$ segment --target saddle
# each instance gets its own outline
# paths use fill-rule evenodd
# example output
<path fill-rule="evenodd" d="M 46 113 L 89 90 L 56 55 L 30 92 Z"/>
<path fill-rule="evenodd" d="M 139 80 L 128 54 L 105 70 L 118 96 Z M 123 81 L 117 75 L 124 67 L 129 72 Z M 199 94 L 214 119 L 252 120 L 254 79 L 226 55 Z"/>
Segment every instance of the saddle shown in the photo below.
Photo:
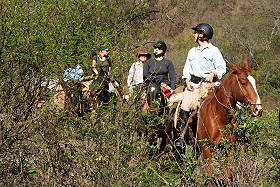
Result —
<path fill-rule="evenodd" d="M 190 108 L 192 112 L 186 125 L 185 128 L 182 133 L 183 134 L 185 133 L 188 127 L 188 124 L 192 123 L 193 119 L 196 115 L 202 103 L 207 96 L 215 90 L 215 88 L 220 84 L 216 82 L 208 83 L 210 82 L 202 82 L 200 88 L 195 90 L 193 95 L 192 98 L 189 98 L 190 102 Z M 177 125 L 177 120 L 179 116 L 179 113 L 181 102 L 183 99 L 183 90 L 181 90 L 181 92 L 173 94 L 170 98 L 169 101 L 169 106 L 171 106 L 175 103 L 179 103 L 176 106 L 176 110 L 174 118 L 174 125 L 175 129 Z"/>
<path fill-rule="evenodd" d="M 195 89 L 194 93 L 190 99 L 189 97 L 190 103 L 190 108 L 191 110 L 195 110 L 199 108 L 200 108 L 201 104 L 206 97 L 215 90 L 216 87 L 218 86 L 216 82 L 208 83 L 210 82 L 202 82 L 200 87 L 197 89 Z"/>

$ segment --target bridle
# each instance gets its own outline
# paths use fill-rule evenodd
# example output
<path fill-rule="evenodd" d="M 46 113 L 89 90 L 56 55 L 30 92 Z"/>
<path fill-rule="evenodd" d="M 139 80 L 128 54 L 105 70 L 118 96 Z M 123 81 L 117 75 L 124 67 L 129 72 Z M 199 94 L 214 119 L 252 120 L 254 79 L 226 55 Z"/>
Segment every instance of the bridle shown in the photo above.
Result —
<path fill-rule="evenodd" d="M 233 108 L 229 103 L 229 106 L 227 106 L 220 101 L 219 100 L 216 95 L 215 90 L 214 92 L 214 96 L 217 102 L 222 106 L 229 110 Z M 226 95 L 226 98 L 232 97 L 233 96 L 229 96 L 228 97 L 227 92 L 224 86 L 222 85 L 219 86 L 223 87 L 225 95 Z"/>
<path fill-rule="evenodd" d="M 252 106 L 256 105 L 254 106 L 262 106 L 262 104 L 254 103 L 251 102 L 246 95 L 241 85 L 240 86 L 240 81 L 238 80 L 238 76 L 236 75 L 235 74 L 236 80 L 243 96 L 246 100 L 246 101 L 248 104 L 248 105 Z M 229 103 L 229 106 L 227 106 L 220 101 L 219 100 L 216 95 L 214 91 L 214 96 L 217 102 L 222 106 L 229 110 L 233 108 Z M 227 96 L 227 92 L 224 86 L 222 84 L 221 87 L 223 87 L 224 91 L 225 94 L 227 98 L 233 97 L 228 95 Z"/>

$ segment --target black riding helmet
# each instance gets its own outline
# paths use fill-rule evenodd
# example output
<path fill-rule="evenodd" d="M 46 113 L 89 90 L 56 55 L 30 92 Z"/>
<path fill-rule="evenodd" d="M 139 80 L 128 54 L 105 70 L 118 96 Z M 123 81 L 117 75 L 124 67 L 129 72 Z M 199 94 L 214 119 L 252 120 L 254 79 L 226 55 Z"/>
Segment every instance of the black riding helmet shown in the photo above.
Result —
<path fill-rule="evenodd" d="M 208 39 L 211 39 L 213 36 L 213 29 L 209 24 L 205 23 L 201 23 L 199 24 L 195 27 L 191 28 L 196 31 L 200 31 L 204 33 Z"/>
<path fill-rule="evenodd" d="M 166 43 L 162 41 L 159 41 L 152 47 L 157 48 L 164 51 L 164 54 L 166 52 L 167 48 L 167 47 Z"/>

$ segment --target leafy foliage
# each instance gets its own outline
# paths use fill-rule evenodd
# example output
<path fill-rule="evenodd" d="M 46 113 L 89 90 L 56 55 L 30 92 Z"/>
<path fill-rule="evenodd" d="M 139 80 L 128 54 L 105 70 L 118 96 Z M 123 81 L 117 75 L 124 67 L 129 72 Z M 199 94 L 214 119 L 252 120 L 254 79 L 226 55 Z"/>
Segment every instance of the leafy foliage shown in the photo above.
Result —
<path fill-rule="evenodd" d="M 57 109 L 50 101 L 54 93 L 41 85 L 51 79 L 61 80 L 66 66 L 73 64 L 81 64 L 87 74 L 91 74 L 91 62 L 93 54 L 102 46 L 107 46 L 112 50 L 111 57 L 114 61 L 112 76 L 117 77 L 124 86 L 128 69 L 134 57 L 134 50 L 140 46 L 150 47 L 153 42 L 160 39 L 167 41 L 169 49 L 168 53 L 181 73 L 187 51 L 193 44 L 189 27 L 198 22 L 210 22 L 215 28 L 214 43 L 221 48 L 229 62 L 241 62 L 241 58 L 248 56 L 252 59 L 253 69 L 260 82 L 260 96 L 266 101 L 264 105 L 266 110 L 263 118 L 253 118 L 245 112 L 233 114 L 240 124 L 232 129 L 237 135 L 239 141 L 234 144 L 224 141 L 225 148 L 234 150 L 234 160 L 235 184 L 242 186 L 279 186 L 279 174 L 277 166 L 279 159 L 278 110 L 273 106 L 279 94 L 279 69 L 276 68 L 279 56 L 279 12 L 274 0 L 264 1 L 231 2 L 213 1 L 206 3 L 195 1 L 161 1 L 150 0 L 146 1 L 114 0 L 56 0 L 24 1 L 12 0 L 1 2 L 0 52 L 0 186 L 178 186 L 185 184 L 192 186 L 204 186 L 210 177 L 203 175 L 204 162 L 196 158 L 190 147 L 182 162 L 176 162 L 170 144 L 166 153 L 160 156 L 150 156 L 151 152 L 159 147 L 149 145 L 150 135 L 154 134 L 157 127 L 162 127 L 173 118 L 169 115 L 161 116 L 153 114 L 142 114 L 141 105 L 136 102 L 132 104 L 118 102 L 100 108 L 81 117 L 69 117 L 65 111 Z M 218 157 L 222 152 L 217 154 L 217 164 L 223 167 L 224 160 Z M 43 99 L 47 104 L 41 108 L 36 107 Z"/>

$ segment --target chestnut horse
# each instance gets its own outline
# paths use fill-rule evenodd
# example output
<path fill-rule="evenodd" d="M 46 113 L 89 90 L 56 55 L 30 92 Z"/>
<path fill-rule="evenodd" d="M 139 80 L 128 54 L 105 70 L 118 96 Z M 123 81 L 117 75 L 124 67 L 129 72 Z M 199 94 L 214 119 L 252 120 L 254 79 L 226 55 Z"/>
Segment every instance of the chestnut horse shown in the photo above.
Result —
<path fill-rule="evenodd" d="M 226 74 L 222 80 L 220 86 L 214 91 L 207 96 L 203 102 L 198 112 L 197 135 L 197 140 L 208 140 L 208 145 L 202 145 L 202 151 L 203 157 L 207 159 L 211 162 L 212 155 L 213 149 L 211 145 L 221 142 L 222 138 L 227 138 L 234 142 L 236 136 L 230 135 L 225 137 L 222 132 L 226 125 L 230 123 L 232 119 L 229 115 L 230 110 L 236 107 L 237 101 L 250 106 L 251 112 L 254 116 L 262 116 L 262 107 L 260 99 L 256 87 L 256 81 L 252 75 L 250 66 L 247 60 L 242 63 L 244 63 L 244 67 L 242 68 L 232 63 L 232 71 Z M 211 164 L 209 163 L 208 172 L 212 172 Z M 228 176 L 231 178 L 231 171 Z"/>

